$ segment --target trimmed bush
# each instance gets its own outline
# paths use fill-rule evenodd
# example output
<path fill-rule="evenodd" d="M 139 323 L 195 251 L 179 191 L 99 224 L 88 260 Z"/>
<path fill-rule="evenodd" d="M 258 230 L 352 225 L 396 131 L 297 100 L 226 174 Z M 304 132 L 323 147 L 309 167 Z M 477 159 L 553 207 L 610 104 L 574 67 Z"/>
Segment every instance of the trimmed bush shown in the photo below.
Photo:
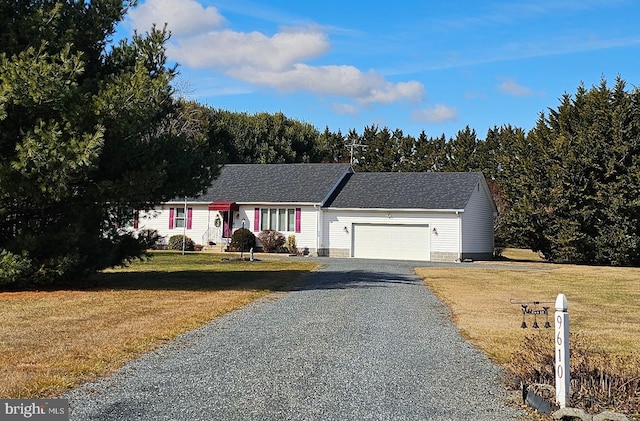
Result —
<path fill-rule="evenodd" d="M 263 250 L 268 253 L 275 252 L 279 251 L 285 244 L 286 240 L 283 234 L 277 231 L 273 230 L 266 230 L 259 233 L 258 236 L 263 246 Z"/>
<path fill-rule="evenodd" d="M 169 238 L 168 249 L 173 250 L 183 250 L 183 237 L 184 239 L 184 250 L 189 251 L 194 251 L 195 244 L 193 240 L 188 237 L 181 235 L 174 235 Z"/>
<path fill-rule="evenodd" d="M 254 234 L 248 229 L 244 228 L 240 228 L 233 232 L 231 239 L 230 248 L 233 251 L 248 251 L 252 248 L 255 248 L 256 242 L 256 238 Z"/>

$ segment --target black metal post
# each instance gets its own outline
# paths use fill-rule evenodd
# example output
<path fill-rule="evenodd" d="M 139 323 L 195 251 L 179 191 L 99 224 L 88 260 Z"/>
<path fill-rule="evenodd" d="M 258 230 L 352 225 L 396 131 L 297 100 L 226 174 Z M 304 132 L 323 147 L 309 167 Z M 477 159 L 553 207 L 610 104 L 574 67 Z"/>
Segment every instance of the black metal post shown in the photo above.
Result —
<path fill-rule="evenodd" d="M 243 259 L 244 243 L 243 237 L 244 235 L 245 224 L 245 220 L 243 217 L 242 222 L 241 241 L 241 260 Z"/>

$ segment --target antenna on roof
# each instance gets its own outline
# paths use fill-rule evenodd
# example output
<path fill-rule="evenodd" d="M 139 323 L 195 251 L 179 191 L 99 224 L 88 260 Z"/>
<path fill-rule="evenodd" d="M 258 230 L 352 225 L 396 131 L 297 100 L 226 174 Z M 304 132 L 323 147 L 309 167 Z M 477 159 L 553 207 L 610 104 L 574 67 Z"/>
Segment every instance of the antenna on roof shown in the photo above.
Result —
<path fill-rule="evenodd" d="M 356 143 L 356 139 L 354 138 L 352 141 L 352 143 L 348 145 L 344 145 L 348 148 L 350 148 L 350 165 L 353 165 L 354 159 L 354 148 L 356 147 L 367 148 L 367 145 L 359 143 Z"/>

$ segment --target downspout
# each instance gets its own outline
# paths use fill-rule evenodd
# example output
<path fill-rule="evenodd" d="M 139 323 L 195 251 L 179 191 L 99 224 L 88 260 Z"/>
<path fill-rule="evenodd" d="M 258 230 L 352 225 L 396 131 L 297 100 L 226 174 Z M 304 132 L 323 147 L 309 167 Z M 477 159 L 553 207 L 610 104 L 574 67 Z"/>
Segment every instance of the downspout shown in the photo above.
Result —
<path fill-rule="evenodd" d="M 320 234 L 320 229 L 319 231 L 320 221 L 320 210 L 319 205 L 315 204 L 313 205 L 316 212 L 316 256 L 319 256 Z"/>
<path fill-rule="evenodd" d="M 460 211 L 456 211 L 456 215 L 458 216 L 458 261 L 462 263 L 462 220 Z"/>

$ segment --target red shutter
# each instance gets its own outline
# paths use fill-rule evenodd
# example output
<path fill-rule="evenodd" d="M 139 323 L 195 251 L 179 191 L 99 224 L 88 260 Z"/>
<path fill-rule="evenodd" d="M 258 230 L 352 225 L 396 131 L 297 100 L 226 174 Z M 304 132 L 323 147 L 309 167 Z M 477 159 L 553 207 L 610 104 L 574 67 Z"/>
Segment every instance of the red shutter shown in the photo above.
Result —
<path fill-rule="evenodd" d="M 134 213 L 134 218 L 133 225 L 134 229 L 138 229 L 139 227 L 139 210 L 135 210 Z"/>
<path fill-rule="evenodd" d="M 193 210 L 193 209 L 194 208 L 188 208 L 187 211 L 187 222 L 186 229 L 190 230 L 191 229 L 192 229 Z"/>
<path fill-rule="evenodd" d="M 259 208 L 255 208 L 254 211 L 254 232 L 259 232 L 260 230 L 260 210 Z"/>
<path fill-rule="evenodd" d="M 174 208 L 170 208 L 169 211 L 169 229 L 174 229 L 175 210 Z"/>
<path fill-rule="evenodd" d="M 301 208 L 296 208 L 295 211 L 295 231 L 296 233 L 300 233 L 301 231 Z"/>

